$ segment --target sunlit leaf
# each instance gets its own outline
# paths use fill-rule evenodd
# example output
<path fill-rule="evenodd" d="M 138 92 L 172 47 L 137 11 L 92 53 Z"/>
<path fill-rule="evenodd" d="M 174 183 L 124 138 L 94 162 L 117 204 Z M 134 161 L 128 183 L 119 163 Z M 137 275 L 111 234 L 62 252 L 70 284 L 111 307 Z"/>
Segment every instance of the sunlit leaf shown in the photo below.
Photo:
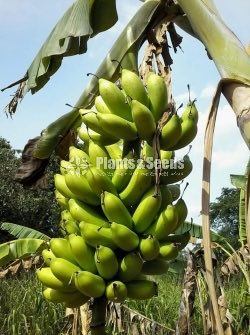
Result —
<path fill-rule="evenodd" d="M 0 224 L 0 229 L 6 231 L 14 237 L 19 238 L 17 239 L 32 238 L 45 240 L 49 240 L 51 238 L 50 237 L 34 229 L 20 225 L 19 225 L 12 223 L 7 223 L 5 222 Z"/>
<path fill-rule="evenodd" d="M 23 239 L 20 239 L 4 243 L 0 245 L 0 267 L 4 266 L 13 261 L 18 259 L 22 259 L 33 255 L 39 252 L 45 248 L 46 247 L 46 243 L 44 240 L 31 238 L 27 238 Z"/>

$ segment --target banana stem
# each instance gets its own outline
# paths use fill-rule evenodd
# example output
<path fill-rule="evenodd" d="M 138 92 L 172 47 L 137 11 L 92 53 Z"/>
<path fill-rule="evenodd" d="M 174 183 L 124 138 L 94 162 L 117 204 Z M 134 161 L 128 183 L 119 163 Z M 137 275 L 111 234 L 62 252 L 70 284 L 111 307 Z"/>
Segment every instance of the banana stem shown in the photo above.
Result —
<path fill-rule="evenodd" d="M 104 297 L 96 298 L 93 301 L 93 302 L 89 307 L 91 313 L 90 330 L 89 335 L 107 335 L 109 334 L 105 331 L 106 317 L 106 313 L 107 301 L 106 297 L 102 296 Z"/>

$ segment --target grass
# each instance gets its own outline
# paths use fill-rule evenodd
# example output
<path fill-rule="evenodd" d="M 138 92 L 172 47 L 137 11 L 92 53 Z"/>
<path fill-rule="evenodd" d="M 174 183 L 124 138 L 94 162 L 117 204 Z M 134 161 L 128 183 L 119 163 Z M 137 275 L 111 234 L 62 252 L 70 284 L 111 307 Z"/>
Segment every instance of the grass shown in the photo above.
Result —
<path fill-rule="evenodd" d="M 46 302 L 43 298 L 42 293 L 42 288 L 32 273 L 22 273 L 21 275 L 13 277 L 12 279 L 2 279 L 0 283 L 0 335 L 59 335 L 66 322 L 64 318 L 65 312 L 63 306 L 59 305 L 55 306 Z"/>
<path fill-rule="evenodd" d="M 32 272 L 26 272 L 12 278 L 0 279 L 0 335 L 61 335 L 65 329 L 66 325 L 65 310 L 63 306 L 59 304 L 54 305 L 45 301 L 42 295 L 42 288 Z M 179 303 L 182 285 L 182 279 L 175 275 L 170 274 L 159 277 L 159 295 L 148 301 L 127 301 L 129 307 L 138 311 L 142 314 L 166 326 L 171 329 L 175 329 L 175 325 L 178 314 Z M 237 278 L 226 285 L 227 297 L 230 311 L 234 318 L 234 326 L 237 330 L 237 334 L 250 335 L 249 320 L 245 319 L 249 312 L 245 309 L 243 301 L 245 297 L 244 293 L 247 288 L 241 278 Z M 193 321 L 193 335 L 202 335 L 202 329 L 201 311 L 197 299 L 195 305 L 195 311 Z"/>

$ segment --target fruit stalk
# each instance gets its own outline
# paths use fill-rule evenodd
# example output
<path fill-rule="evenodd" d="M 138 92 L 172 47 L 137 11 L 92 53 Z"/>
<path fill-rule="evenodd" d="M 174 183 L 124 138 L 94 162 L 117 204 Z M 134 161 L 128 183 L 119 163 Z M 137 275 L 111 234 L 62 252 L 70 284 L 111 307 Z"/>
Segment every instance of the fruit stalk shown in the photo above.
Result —
<path fill-rule="evenodd" d="M 93 302 L 90 304 L 89 309 L 91 317 L 90 326 L 90 330 L 88 334 L 89 335 L 108 335 L 108 334 L 105 330 L 106 313 L 107 301 L 106 296 L 101 296 L 103 297 L 93 299 Z"/>

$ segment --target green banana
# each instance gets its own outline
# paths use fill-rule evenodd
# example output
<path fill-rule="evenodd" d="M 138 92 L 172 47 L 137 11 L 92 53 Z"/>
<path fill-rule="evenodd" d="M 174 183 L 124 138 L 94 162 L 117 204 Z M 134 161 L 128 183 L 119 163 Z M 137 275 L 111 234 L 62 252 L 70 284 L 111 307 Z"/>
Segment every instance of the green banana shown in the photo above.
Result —
<path fill-rule="evenodd" d="M 68 209 L 68 198 L 63 195 L 57 190 L 55 190 L 55 197 L 57 202 L 61 207 L 63 209 Z"/>
<path fill-rule="evenodd" d="M 127 282 L 132 280 L 136 278 L 141 272 L 143 265 L 143 261 L 139 254 L 136 252 L 132 252 L 127 254 L 123 257 L 123 258 L 119 266 L 118 278 L 122 280 L 122 281 Z"/>
<path fill-rule="evenodd" d="M 98 227 L 96 225 L 88 223 L 80 223 L 79 227 L 80 227 L 82 237 L 83 237 L 86 242 L 86 243 L 95 248 L 99 245 L 101 245 L 114 249 L 116 248 L 116 244 L 113 240 L 112 232 L 110 228 L 106 228 Z"/>
<path fill-rule="evenodd" d="M 149 299 L 153 297 L 158 295 L 158 289 L 157 285 L 154 281 L 146 280 L 133 280 L 135 281 L 128 282 L 126 286 L 127 286 L 128 299 L 129 298 L 130 298 L 138 300 L 142 300 Z"/>
<path fill-rule="evenodd" d="M 54 276 L 49 266 L 45 268 L 42 268 L 37 270 L 36 273 L 38 280 L 45 286 L 52 289 L 59 290 L 63 292 L 74 292 L 75 290 L 75 288 L 72 283 L 67 283 L 67 284 L 61 281 Z"/>
<path fill-rule="evenodd" d="M 69 210 L 63 210 L 61 213 L 61 221 L 66 222 L 70 220 L 73 220 L 73 218 Z"/>
<path fill-rule="evenodd" d="M 64 232 L 65 234 L 65 231 L 68 235 L 72 234 L 76 234 L 79 235 L 80 233 L 80 231 L 78 225 L 75 220 L 69 220 L 66 222 L 61 222 L 60 225 L 62 229 Z"/>
<path fill-rule="evenodd" d="M 71 251 L 77 263 L 82 269 L 96 274 L 97 270 L 94 260 L 94 255 L 95 253 L 93 248 L 89 246 L 81 236 L 71 235 L 69 237 L 69 242 L 71 249 Z"/>
<path fill-rule="evenodd" d="M 96 297 L 101 297 L 105 292 L 106 287 L 105 282 L 102 277 L 87 271 L 82 271 L 75 274 L 75 285 L 78 290 L 83 294 L 89 297 L 98 298 Z"/>
<path fill-rule="evenodd" d="M 118 160 L 122 158 L 121 141 L 122 143 L 121 139 L 120 141 L 111 145 L 107 145 L 106 148 L 107 151 L 110 157 L 114 160 Z"/>
<path fill-rule="evenodd" d="M 117 195 L 117 193 L 116 189 L 111 180 L 104 171 L 95 167 L 90 167 L 92 168 L 89 168 L 85 176 L 93 192 L 100 197 L 103 191 L 107 191 L 116 195 Z"/>
<path fill-rule="evenodd" d="M 79 137 L 83 142 L 88 142 L 88 144 L 91 139 L 93 142 L 103 146 L 110 145 L 115 143 L 119 140 L 116 138 L 114 138 L 106 135 L 102 135 L 94 131 L 95 130 L 88 129 L 88 131 L 82 128 L 79 128 L 77 132 Z"/>
<path fill-rule="evenodd" d="M 112 137 L 118 141 L 119 139 L 119 137 L 113 136 L 105 131 L 101 125 L 97 117 L 97 113 L 94 112 L 94 111 L 82 109 L 80 110 L 79 110 L 81 117 L 82 120 L 85 125 L 92 130 L 103 136 L 108 136 L 109 138 Z"/>
<path fill-rule="evenodd" d="M 178 222 L 177 227 L 178 227 L 182 224 L 183 224 L 186 219 L 188 214 L 188 210 L 185 202 L 181 197 L 176 203 L 174 206 L 176 207 L 178 215 Z"/>
<path fill-rule="evenodd" d="M 67 284 L 72 281 L 73 276 L 76 272 L 81 270 L 80 267 L 74 264 L 63 258 L 56 258 L 52 260 L 51 259 L 50 268 L 54 276 L 61 281 Z M 72 285 L 74 285 L 73 282 Z"/>
<path fill-rule="evenodd" d="M 119 161 L 118 165 L 115 170 L 112 178 L 112 182 L 118 192 L 120 192 L 124 190 L 128 184 L 131 178 L 135 168 L 136 162 L 137 161 L 133 158 L 133 154 L 131 151 L 130 153 L 126 155 L 123 159 Z"/>
<path fill-rule="evenodd" d="M 178 215 L 177 211 L 175 207 L 171 205 L 169 205 L 159 216 L 157 220 L 146 230 L 146 233 L 151 234 L 154 236 L 160 241 L 164 240 L 167 236 L 175 230 L 178 222 Z"/>
<path fill-rule="evenodd" d="M 146 162 L 148 160 L 149 162 L 155 159 L 156 157 L 153 147 L 151 146 L 146 142 L 145 141 L 142 152 L 143 158 Z M 167 160 L 174 159 L 175 154 L 174 151 L 172 151 L 160 150 L 160 159 L 163 160 Z"/>
<path fill-rule="evenodd" d="M 139 239 L 138 235 L 127 227 L 123 225 L 113 222 L 111 225 L 112 238 L 114 243 L 120 248 L 123 250 L 127 251 L 131 251 L 137 248 L 137 247 L 139 243 Z"/>
<path fill-rule="evenodd" d="M 176 145 L 180 139 L 182 135 L 182 126 L 181 121 L 178 115 L 174 114 L 167 122 L 163 127 L 161 131 L 160 144 L 161 149 L 168 150 Z"/>
<path fill-rule="evenodd" d="M 175 152 L 173 151 L 160 150 L 160 156 L 161 160 L 167 160 L 174 159 L 175 156 Z"/>
<path fill-rule="evenodd" d="M 189 102 L 186 107 L 184 111 L 181 116 L 181 120 L 183 121 L 188 118 L 193 120 L 196 123 L 198 123 L 199 116 L 198 111 L 195 104 L 195 101 L 189 101 Z"/>
<path fill-rule="evenodd" d="M 84 203 L 74 199 L 70 199 L 69 202 L 69 209 L 72 216 L 75 220 L 80 221 L 91 223 L 98 227 L 103 226 L 108 226 L 107 222 L 96 210 Z"/>
<path fill-rule="evenodd" d="M 155 218 L 161 206 L 162 201 L 162 197 L 161 194 L 157 195 L 155 195 L 155 187 L 152 187 L 150 190 L 145 193 L 135 211 L 132 218 L 134 223 L 134 228 L 135 232 L 140 233 L 144 232 L 151 224 Z"/>
<path fill-rule="evenodd" d="M 105 147 L 98 145 L 100 144 L 95 143 L 92 141 L 90 141 L 89 144 L 89 153 L 90 161 L 92 165 L 93 166 L 104 171 L 109 175 L 110 172 L 112 175 L 113 170 L 109 165 L 110 156 L 105 148 Z"/>
<path fill-rule="evenodd" d="M 53 303 L 65 303 L 66 307 L 72 308 L 81 306 L 82 305 L 86 303 L 89 299 L 89 298 L 84 295 L 79 293 L 79 291 L 69 293 L 67 292 L 62 292 L 62 291 L 49 288 L 47 288 L 43 291 L 43 295 L 46 300 Z"/>
<path fill-rule="evenodd" d="M 109 114 L 111 113 L 109 109 L 105 103 L 102 97 L 100 95 L 95 98 L 95 107 L 98 113 Z"/>
<path fill-rule="evenodd" d="M 120 303 L 124 301 L 127 297 L 127 290 L 126 286 L 123 282 L 119 281 L 116 280 L 111 282 L 107 285 L 105 294 L 108 300 L 112 301 L 116 303 Z"/>
<path fill-rule="evenodd" d="M 113 83 L 105 79 L 100 78 L 102 79 L 99 79 L 99 91 L 102 98 L 109 109 L 111 113 L 129 121 L 132 121 L 131 110 L 129 105 L 126 100 L 126 98 L 120 89 Z M 105 115 L 109 117 L 109 114 Z"/>
<path fill-rule="evenodd" d="M 70 172 L 73 172 L 74 174 L 74 165 L 70 162 L 65 160 L 61 160 L 60 163 L 60 171 L 62 175 L 64 175 Z"/>
<path fill-rule="evenodd" d="M 100 125 L 105 131 L 105 132 L 111 136 L 126 140 L 133 140 L 137 138 L 138 136 L 136 127 L 134 123 L 127 120 L 119 116 L 112 114 L 102 114 L 98 113 L 96 116 L 98 121 Z"/>
<path fill-rule="evenodd" d="M 54 182 L 56 190 L 66 198 L 74 198 L 76 197 L 74 193 L 71 192 L 67 186 L 66 182 L 65 181 L 65 176 L 60 174 L 55 174 L 54 177 Z"/>
<path fill-rule="evenodd" d="M 121 76 L 121 85 L 126 95 L 130 98 L 138 101 L 142 104 L 146 106 L 150 105 L 149 104 L 149 101 L 147 93 L 142 81 L 138 75 L 134 72 L 126 69 L 122 69 Z"/>
<path fill-rule="evenodd" d="M 109 248 L 104 246 L 98 245 L 96 248 L 95 255 L 94 257 L 97 270 L 100 276 L 105 279 L 108 280 L 112 279 L 116 274 L 118 271 L 118 262 L 115 254 L 112 249 Z"/>
<path fill-rule="evenodd" d="M 72 294 L 72 299 L 66 300 L 65 302 L 65 306 L 68 308 L 77 308 L 85 304 L 89 299 L 87 296 L 82 294 L 78 292 Z"/>
<path fill-rule="evenodd" d="M 86 152 L 73 146 L 70 146 L 69 149 L 69 161 L 72 162 L 83 162 L 81 161 L 88 163 L 89 161 L 89 157 Z"/>
<path fill-rule="evenodd" d="M 178 255 L 179 251 L 178 247 L 175 243 L 164 242 L 160 244 L 159 258 L 161 258 L 168 261 L 171 260 L 175 259 Z"/>
<path fill-rule="evenodd" d="M 152 177 L 151 177 L 149 169 L 146 166 L 145 162 L 141 162 L 136 168 L 127 186 L 119 195 L 121 199 L 127 207 L 128 206 L 134 205 L 138 203 L 142 196 L 150 186 Z"/>
<path fill-rule="evenodd" d="M 156 259 L 159 253 L 160 247 L 160 245 L 156 237 L 150 235 L 146 238 L 142 238 L 140 241 L 139 248 L 140 253 L 142 257 L 145 261 L 150 261 Z"/>
<path fill-rule="evenodd" d="M 191 118 L 185 118 L 181 124 L 181 135 L 177 143 L 172 146 L 171 149 L 172 150 L 177 150 L 182 148 L 186 146 L 192 142 L 196 136 L 198 131 L 197 123 Z"/>
<path fill-rule="evenodd" d="M 132 229 L 132 218 L 128 210 L 120 199 L 115 195 L 111 193 L 107 192 L 103 192 L 101 198 L 101 205 L 104 213 L 107 218 L 110 222 L 115 222 L 119 224 L 127 226 L 130 229 Z"/>
<path fill-rule="evenodd" d="M 185 155 L 182 160 L 177 161 L 174 165 L 174 169 L 170 167 L 171 168 L 162 171 L 161 179 L 161 183 L 164 184 L 173 184 L 178 182 L 182 180 L 188 176 L 192 171 L 193 167 L 192 163 L 188 155 Z"/>
<path fill-rule="evenodd" d="M 163 114 L 163 113 L 167 111 L 168 102 L 168 98 L 167 87 L 163 78 L 156 74 L 152 72 L 148 74 L 148 76 L 146 85 L 150 102 L 150 110 L 151 110 L 156 122 L 158 122 L 161 118 Z"/>
<path fill-rule="evenodd" d="M 167 206 L 173 203 L 173 197 L 171 192 L 169 186 L 165 185 L 160 185 L 160 190 L 162 198 L 161 206 L 159 210 L 159 212 L 161 212 L 166 209 Z"/>
<path fill-rule="evenodd" d="M 50 248 L 54 255 L 59 258 L 63 258 L 77 265 L 73 255 L 71 251 L 69 243 L 67 239 L 63 238 L 52 238 L 50 241 Z"/>
<path fill-rule="evenodd" d="M 47 266 L 50 266 L 51 260 L 56 258 L 56 257 L 51 250 L 45 249 L 43 249 L 42 252 L 42 256 L 44 261 Z"/>
<path fill-rule="evenodd" d="M 169 265 L 169 263 L 162 259 L 158 259 L 158 258 L 153 260 L 144 262 L 143 265 L 141 272 L 146 275 L 160 275 L 164 274 L 168 271 Z"/>
<path fill-rule="evenodd" d="M 173 201 L 177 200 L 180 196 L 181 191 L 180 190 L 180 184 L 171 184 L 173 185 L 168 185 L 168 188 L 170 191 L 171 192 Z"/>
<path fill-rule="evenodd" d="M 69 190 L 74 194 L 76 199 L 84 202 L 90 205 L 92 205 L 96 206 L 100 204 L 100 200 L 96 194 L 92 191 L 86 178 L 84 175 L 74 174 L 70 174 L 70 173 L 65 175 L 65 182 Z"/>
<path fill-rule="evenodd" d="M 151 159 L 151 160 L 156 158 L 155 153 L 153 147 L 146 142 L 144 142 L 142 150 L 142 156 L 145 161 L 147 160 L 147 158 Z"/>
<path fill-rule="evenodd" d="M 154 118 L 150 110 L 144 105 L 138 101 L 136 100 L 132 100 L 131 105 L 132 114 L 134 123 L 135 123 L 138 134 L 140 138 L 140 139 L 145 140 L 149 143 L 152 143 L 153 137 L 155 133 L 156 129 L 156 124 L 154 120 Z"/>

